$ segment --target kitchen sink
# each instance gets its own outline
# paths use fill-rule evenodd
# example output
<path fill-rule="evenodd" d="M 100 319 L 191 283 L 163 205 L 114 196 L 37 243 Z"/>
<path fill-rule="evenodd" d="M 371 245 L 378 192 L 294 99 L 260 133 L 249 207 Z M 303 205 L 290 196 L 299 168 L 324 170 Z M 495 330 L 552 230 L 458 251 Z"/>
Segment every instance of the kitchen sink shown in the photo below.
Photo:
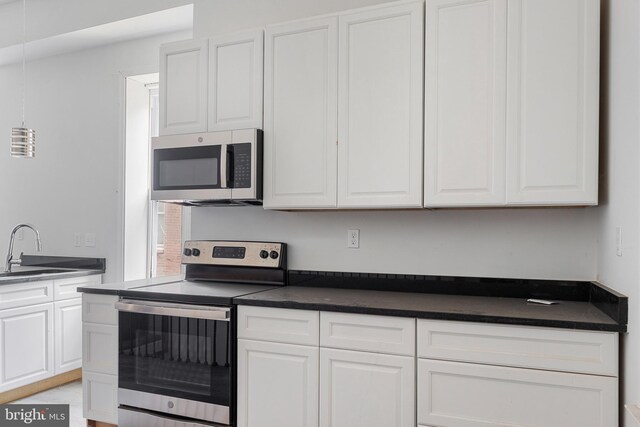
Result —
<path fill-rule="evenodd" d="M 45 269 L 41 270 L 27 270 L 7 272 L 0 272 L 0 278 L 9 277 L 15 277 L 34 276 L 38 276 L 46 274 L 51 274 L 67 272 L 69 270 L 53 269 Z"/>

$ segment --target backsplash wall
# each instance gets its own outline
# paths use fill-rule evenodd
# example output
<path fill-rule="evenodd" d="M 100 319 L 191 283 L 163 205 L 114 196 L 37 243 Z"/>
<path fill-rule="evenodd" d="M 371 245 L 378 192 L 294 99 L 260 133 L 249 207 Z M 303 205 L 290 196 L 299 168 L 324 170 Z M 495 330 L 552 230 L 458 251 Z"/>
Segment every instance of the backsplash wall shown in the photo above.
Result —
<path fill-rule="evenodd" d="M 426 210 L 406 211 L 338 211 L 290 212 L 268 211 L 258 207 L 235 207 L 231 208 L 192 208 L 192 239 L 234 239 L 283 241 L 289 244 L 289 269 L 394 273 L 545 279 L 594 280 L 597 274 L 596 221 L 594 208 L 548 209 Z M 360 249 L 350 249 L 346 247 L 348 229 L 360 229 Z"/>

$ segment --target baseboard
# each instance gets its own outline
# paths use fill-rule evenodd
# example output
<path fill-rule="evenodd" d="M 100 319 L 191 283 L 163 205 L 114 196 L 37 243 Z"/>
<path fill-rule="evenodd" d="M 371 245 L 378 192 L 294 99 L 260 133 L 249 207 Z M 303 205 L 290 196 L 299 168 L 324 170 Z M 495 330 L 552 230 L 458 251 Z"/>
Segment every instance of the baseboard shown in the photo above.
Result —
<path fill-rule="evenodd" d="M 0 394 L 0 404 L 8 403 L 25 398 L 43 391 L 54 388 L 67 383 L 78 380 L 82 378 L 82 369 L 78 368 L 46 379 L 7 391 Z"/>

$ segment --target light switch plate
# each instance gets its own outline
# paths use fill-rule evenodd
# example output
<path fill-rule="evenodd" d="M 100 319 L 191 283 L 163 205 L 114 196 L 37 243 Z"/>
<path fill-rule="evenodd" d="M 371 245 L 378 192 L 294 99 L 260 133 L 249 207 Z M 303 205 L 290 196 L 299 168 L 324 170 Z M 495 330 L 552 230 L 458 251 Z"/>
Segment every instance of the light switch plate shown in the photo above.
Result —
<path fill-rule="evenodd" d="M 95 247 L 96 245 L 96 235 L 93 233 L 85 233 L 84 239 L 85 241 L 85 246 L 88 247 Z"/>
<path fill-rule="evenodd" d="M 74 234 L 74 245 L 75 247 L 79 247 L 83 246 L 83 243 L 82 234 L 77 232 L 75 233 Z"/>

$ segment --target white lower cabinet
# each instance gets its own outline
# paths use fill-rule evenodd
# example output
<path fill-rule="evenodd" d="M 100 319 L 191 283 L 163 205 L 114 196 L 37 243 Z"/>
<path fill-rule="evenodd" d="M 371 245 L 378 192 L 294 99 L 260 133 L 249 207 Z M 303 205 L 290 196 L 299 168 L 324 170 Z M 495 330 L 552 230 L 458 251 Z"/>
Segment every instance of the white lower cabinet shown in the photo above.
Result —
<path fill-rule="evenodd" d="M 117 408 L 118 400 L 118 313 L 114 305 L 118 298 L 117 296 L 85 293 L 82 298 L 82 355 L 83 377 L 83 417 L 91 420 L 111 424 L 118 424 Z"/>
<path fill-rule="evenodd" d="M 53 303 L 42 304 L 0 311 L 0 392 L 2 392 L 47 378 L 53 375 L 54 367 L 53 358 Z"/>
<path fill-rule="evenodd" d="M 475 427 L 498 426 L 523 427 L 535 426 L 554 427 L 610 427 L 618 424 L 617 400 L 618 378 L 506 367 L 420 359 L 418 363 L 418 424 L 448 427 Z"/>
<path fill-rule="evenodd" d="M 55 354 L 54 358 L 55 364 L 54 371 L 55 375 L 82 367 L 82 302 L 81 298 L 68 300 L 54 303 L 54 344 Z"/>
<path fill-rule="evenodd" d="M 238 347 L 238 427 L 279 427 L 283 426 L 318 427 L 318 347 L 274 343 L 239 339 Z"/>
<path fill-rule="evenodd" d="M 415 427 L 415 358 L 402 356 L 320 348 L 320 427 Z"/>
<path fill-rule="evenodd" d="M 109 375 L 92 372 L 83 372 L 83 416 L 88 419 L 113 424 L 117 424 L 118 390 L 118 377 L 113 375 Z"/>

